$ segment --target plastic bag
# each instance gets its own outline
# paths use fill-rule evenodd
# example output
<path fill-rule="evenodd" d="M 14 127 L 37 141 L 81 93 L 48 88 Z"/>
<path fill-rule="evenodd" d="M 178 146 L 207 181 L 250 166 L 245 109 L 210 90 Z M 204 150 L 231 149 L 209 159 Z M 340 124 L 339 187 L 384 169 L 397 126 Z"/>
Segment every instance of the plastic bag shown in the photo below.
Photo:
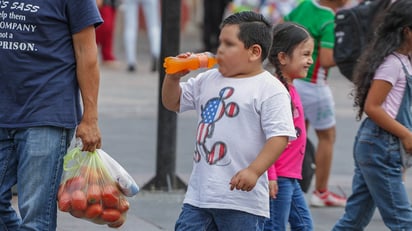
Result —
<path fill-rule="evenodd" d="M 105 165 L 108 169 L 110 173 L 110 174 L 116 182 L 118 186 L 122 192 L 125 196 L 131 197 L 135 195 L 139 192 L 139 188 L 138 186 L 133 179 L 121 165 L 117 162 L 109 155 L 101 149 L 97 149 L 96 151 L 97 151 Z"/>
<path fill-rule="evenodd" d="M 97 224 L 105 224 L 113 228 L 119 227 L 125 222 L 128 209 L 130 205 L 117 180 L 113 177 L 108 165 L 114 168 L 112 165 L 120 167 L 121 171 L 125 171 L 119 164 L 112 159 L 115 164 L 110 164 L 107 153 L 104 161 L 98 150 L 94 152 L 82 152 L 79 147 L 75 147 L 68 152 L 64 158 L 64 168 L 63 179 L 60 185 L 57 197 L 59 210 L 70 213 L 72 216 L 90 221 Z"/>

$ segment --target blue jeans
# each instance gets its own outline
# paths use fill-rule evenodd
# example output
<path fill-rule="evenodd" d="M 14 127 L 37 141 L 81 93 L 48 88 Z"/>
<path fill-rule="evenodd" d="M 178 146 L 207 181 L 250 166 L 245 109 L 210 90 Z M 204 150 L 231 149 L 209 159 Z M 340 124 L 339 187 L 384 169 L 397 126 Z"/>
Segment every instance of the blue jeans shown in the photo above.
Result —
<path fill-rule="evenodd" d="M 20 128 L 14 129 L 0 128 L 0 230 L 9 231 L 52 231 L 56 230 L 57 207 L 56 202 L 56 196 L 58 187 L 61 180 L 63 159 L 74 133 L 74 129 L 68 129 L 53 127 L 33 127 L 29 128 Z M 11 187 L 17 183 L 18 205 L 20 218 L 11 205 L 12 194 Z"/>
<path fill-rule="evenodd" d="M 277 181 L 279 190 L 276 199 L 270 198 L 270 219 L 265 220 L 264 231 L 286 231 L 289 223 L 290 225 L 290 230 L 297 231 L 309 231 L 313 230 L 313 224 L 310 212 L 305 200 L 305 198 L 300 186 L 297 180 L 289 178 L 279 177 Z"/>
<path fill-rule="evenodd" d="M 404 184 L 402 180 L 402 165 L 401 161 L 399 139 L 379 127 L 371 120 L 366 118 L 359 129 L 354 146 L 354 153 L 355 171 L 352 183 L 352 195 L 348 198 L 344 216 L 335 224 L 334 231 L 346 230 L 344 231 L 354 230 L 359 231 L 364 229 L 370 221 L 377 207 L 386 226 L 391 230 L 412 230 L 412 210 Z"/>
<path fill-rule="evenodd" d="M 200 208 L 187 204 L 183 204 L 182 211 L 176 223 L 175 227 L 175 231 L 215 231 L 219 230 L 223 231 L 225 230 L 248 231 L 262 231 L 265 217 L 259 216 L 244 212 L 235 210 L 226 209 L 204 208 Z"/>

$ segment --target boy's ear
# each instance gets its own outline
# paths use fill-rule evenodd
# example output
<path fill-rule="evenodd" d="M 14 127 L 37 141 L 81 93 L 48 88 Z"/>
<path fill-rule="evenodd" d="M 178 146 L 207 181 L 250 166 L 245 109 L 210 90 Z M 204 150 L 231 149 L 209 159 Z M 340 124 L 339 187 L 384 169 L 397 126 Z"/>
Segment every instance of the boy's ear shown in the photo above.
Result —
<path fill-rule="evenodd" d="M 249 48 L 250 53 L 250 57 L 252 60 L 261 59 L 262 54 L 262 50 L 260 45 L 255 44 L 253 45 Z"/>

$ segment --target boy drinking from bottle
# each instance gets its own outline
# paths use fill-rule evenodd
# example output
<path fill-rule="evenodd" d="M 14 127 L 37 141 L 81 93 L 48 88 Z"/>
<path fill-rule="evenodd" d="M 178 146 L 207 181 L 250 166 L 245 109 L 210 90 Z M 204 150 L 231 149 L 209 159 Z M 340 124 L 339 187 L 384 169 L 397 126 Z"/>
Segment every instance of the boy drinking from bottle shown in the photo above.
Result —
<path fill-rule="evenodd" d="M 231 15 L 222 22 L 219 39 L 220 43 L 216 56 L 218 67 L 199 74 L 185 82 L 180 82 L 181 78 L 190 72 L 186 70 L 172 74 L 166 74 L 162 88 L 162 102 L 166 108 L 179 113 L 190 110 L 196 110 L 198 114 L 198 127 L 195 139 L 194 164 L 182 210 L 174 230 L 248 230 L 263 230 L 264 221 L 269 215 L 269 198 L 267 170 L 281 154 L 291 138 L 296 138 L 292 118 L 290 97 L 284 85 L 275 77 L 263 69 L 262 62 L 266 57 L 271 44 L 271 26 L 261 14 L 246 11 Z M 177 56 L 183 58 L 188 57 L 191 53 L 185 53 Z"/>

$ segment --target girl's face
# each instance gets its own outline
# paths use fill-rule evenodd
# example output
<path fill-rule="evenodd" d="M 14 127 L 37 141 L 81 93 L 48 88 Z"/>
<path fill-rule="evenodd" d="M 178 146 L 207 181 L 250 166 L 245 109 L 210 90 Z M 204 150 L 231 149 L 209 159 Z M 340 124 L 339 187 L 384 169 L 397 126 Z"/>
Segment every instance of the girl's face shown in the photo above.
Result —
<path fill-rule="evenodd" d="M 401 45 L 397 50 L 397 52 L 398 52 L 405 55 L 412 55 L 412 28 L 410 27 L 405 27 L 403 30 L 403 38 L 404 40 Z"/>
<path fill-rule="evenodd" d="M 293 51 L 291 56 L 285 54 L 285 58 L 281 62 L 281 69 L 283 76 L 292 81 L 293 79 L 306 77 L 309 68 L 313 63 L 312 55 L 314 48 L 314 42 L 312 38 L 304 41 L 297 45 Z"/>
<path fill-rule="evenodd" d="M 240 77 L 247 74 L 246 72 L 249 61 L 250 51 L 249 49 L 245 48 L 244 44 L 238 37 L 239 29 L 239 25 L 226 25 L 221 30 L 219 38 L 220 44 L 217 51 L 217 61 L 219 66 L 219 70 L 223 76 L 230 77 Z"/>
<path fill-rule="evenodd" d="M 407 53 L 410 55 L 412 55 L 412 26 L 408 27 L 407 27 L 403 30 L 405 30 L 405 46 L 407 47 L 406 50 L 407 48 Z"/>

